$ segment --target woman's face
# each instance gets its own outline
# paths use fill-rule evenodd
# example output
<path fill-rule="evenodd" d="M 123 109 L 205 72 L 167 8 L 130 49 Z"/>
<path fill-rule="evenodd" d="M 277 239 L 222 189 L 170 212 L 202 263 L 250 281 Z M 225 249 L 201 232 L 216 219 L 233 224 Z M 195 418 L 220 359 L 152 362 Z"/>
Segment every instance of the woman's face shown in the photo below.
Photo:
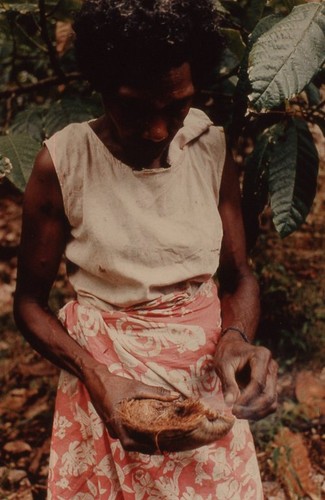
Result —
<path fill-rule="evenodd" d="M 169 70 L 161 76 L 148 79 L 149 84 L 128 84 L 120 85 L 114 95 L 107 96 L 103 95 L 106 116 L 115 145 L 119 147 L 127 161 L 131 164 L 148 167 L 156 159 L 160 157 L 167 148 L 177 132 L 182 126 L 185 118 L 189 111 L 194 90 L 189 63 L 184 63 L 180 66 Z"/>

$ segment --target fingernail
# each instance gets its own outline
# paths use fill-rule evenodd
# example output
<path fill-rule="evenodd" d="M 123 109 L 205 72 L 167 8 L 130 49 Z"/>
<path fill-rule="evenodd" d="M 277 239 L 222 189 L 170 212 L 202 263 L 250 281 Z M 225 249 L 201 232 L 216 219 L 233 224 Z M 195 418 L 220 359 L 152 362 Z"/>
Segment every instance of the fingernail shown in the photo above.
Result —
<path fill-rule="evenodd" d="M 176 398 L 180 397 L 180 393 L 174 391 L 170 391 L 170 393 L 171 397 L 175 397 Z"/>
<path fill-rule="evenodd" d="M 225 401 L 226 405 L 231 406 L 234 404 L 234 395 L 232 393 L 228 393 L 225 397 Z"/>

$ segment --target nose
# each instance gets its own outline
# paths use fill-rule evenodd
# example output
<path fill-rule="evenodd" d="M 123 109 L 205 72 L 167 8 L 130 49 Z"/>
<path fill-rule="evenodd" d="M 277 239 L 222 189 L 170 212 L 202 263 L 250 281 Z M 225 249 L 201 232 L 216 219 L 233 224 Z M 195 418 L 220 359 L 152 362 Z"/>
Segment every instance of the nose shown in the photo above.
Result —
<path fill-rule="evenodd" d="M 142 137 L 147 140 L 157 143 L 161 142 L 167 139 L 169 135 L 167 121 L 165 117 L 158 115 L 160 116 L 154 116 L 148 119 L 145 125 Z"/>

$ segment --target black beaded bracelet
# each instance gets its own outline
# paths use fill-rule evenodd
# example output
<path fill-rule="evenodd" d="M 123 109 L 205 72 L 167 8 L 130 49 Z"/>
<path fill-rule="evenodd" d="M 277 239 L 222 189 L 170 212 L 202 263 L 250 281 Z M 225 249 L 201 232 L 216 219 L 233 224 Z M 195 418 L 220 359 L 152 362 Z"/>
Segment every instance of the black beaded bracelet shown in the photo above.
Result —
<path fill-rule="evenodd" d="M 221 338 L 225 335 L 230 331 L 234 331 L 238 333 L 239 333 L 242 338 L 246 343 L 250 343 L 250 341 L 245 333 L 241 330 L 239 328 L 230 326 L 221 331 L 221 335 L 220 338 Z"/>

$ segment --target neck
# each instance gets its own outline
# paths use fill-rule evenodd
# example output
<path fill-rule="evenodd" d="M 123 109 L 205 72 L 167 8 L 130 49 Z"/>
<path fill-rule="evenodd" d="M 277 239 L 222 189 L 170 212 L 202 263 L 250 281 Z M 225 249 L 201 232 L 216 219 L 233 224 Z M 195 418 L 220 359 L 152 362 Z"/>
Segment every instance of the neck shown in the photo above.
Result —
<path fill-rule="evenodd" d="M 131 168 L 135 170 L 162 168 L 166 168 L 170 167 L 167 159 L 168 153 L 168 148 L 163 151 L 157 158 L 153 159 L 150 163 L 146 164 L 141 163 L 141 161 L 131 160 L 127 153 L 119 143 L 114 136 L 114 130 L 106 116 L 104 114 L 103 116 L 94 121 L 89 124 L 93 130 L 104 145 L 110 152 L 113 156 Z"/>

